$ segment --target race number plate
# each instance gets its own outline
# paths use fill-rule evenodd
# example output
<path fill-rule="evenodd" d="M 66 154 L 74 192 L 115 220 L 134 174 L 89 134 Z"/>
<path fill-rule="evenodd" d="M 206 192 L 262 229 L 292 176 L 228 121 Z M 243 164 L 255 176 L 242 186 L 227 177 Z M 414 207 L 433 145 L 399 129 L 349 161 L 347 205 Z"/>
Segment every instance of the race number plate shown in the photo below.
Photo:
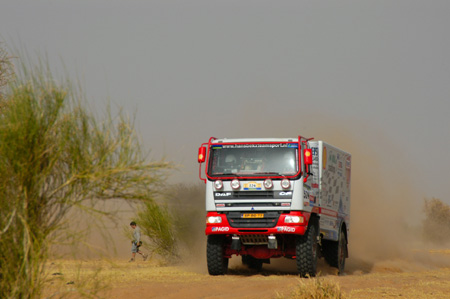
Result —
<path fill-rule="evenodd" d="M 260 213 L 248 213 L 246 214 L 242 214 L 241 217 L 244 218 L 264 218 L 264 214 Z"/>
<path fill-rule="evenodd" d="M 244 190 L 261 190 L 262 186 L 262 184 L 260 183 L 254 182 L 251 182 L 244 184 Z"/>

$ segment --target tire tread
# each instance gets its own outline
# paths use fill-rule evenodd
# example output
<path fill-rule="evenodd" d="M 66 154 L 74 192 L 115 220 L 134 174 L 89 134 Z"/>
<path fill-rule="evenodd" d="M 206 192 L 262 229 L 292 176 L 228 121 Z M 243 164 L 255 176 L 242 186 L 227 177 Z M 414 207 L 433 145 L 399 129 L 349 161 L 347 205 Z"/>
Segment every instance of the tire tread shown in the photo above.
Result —
<path fill-rule="evenodd" d="M 207 263 L 208 271 L 210 275 L 223 275 L 227 273 L 228 263 L 228 259 L 224 257 L 224 245 L 225 237 L 218 235 L 209 235 L 207 241 Z"/>
<path fill-rule="evenodd" d="M 314 242 L 316 242 L 316 238 L 317 234 L 316 230 L 316 226 L 313 224 L 308 227 L 306 234 L 302 236 L 298 236 L 297 240 L 296 249 L 296 256 L 297 266 L 298 272 L 301 277 L 315 277 L 317 268 L 317 248 L 314 256 L 313 251 Z"/>

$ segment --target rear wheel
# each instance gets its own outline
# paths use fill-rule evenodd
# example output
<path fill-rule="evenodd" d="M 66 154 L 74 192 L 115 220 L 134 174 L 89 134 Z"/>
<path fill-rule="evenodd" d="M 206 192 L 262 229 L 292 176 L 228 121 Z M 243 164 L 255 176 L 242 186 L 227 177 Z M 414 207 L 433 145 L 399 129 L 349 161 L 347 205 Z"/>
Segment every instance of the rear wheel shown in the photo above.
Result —
<path fill-rule="evenodd" d="M 339 234 L 339 241 L 322 240 L 322 249 L 325 259 L 329 265 L 338 269 L 340 275 L 343 273 L 345 266 L 345 261 L 347 254 L 347 243 L 344 231 L 344 227 L 342 227 Z"/>
<path fill-rule="evenodd" d="M 228 268 L 228 264 L 229 258 L 224 257 L 225 247 L 225 236 L 219 235 L 209 235 L 207 239 L 207 263 L 208 271 L 210 275 L 223 275 L 227 273 Z"/>
<path fill-rule="evenodd" d="M 296 242 L 296 257 L 298 273 L 299 273 L 301 277 L 315 277 L 316 275 L 318 254 L 317 233 L 317 226 L 312 222 L 303 236 L 298 236 Z"/>

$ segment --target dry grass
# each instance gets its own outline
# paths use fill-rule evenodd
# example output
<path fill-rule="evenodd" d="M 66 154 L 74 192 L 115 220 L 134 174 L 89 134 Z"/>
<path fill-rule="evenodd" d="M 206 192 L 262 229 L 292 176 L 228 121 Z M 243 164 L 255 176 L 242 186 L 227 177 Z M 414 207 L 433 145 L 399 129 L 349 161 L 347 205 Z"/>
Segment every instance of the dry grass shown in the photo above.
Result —
<path fill-rule="evenodd" d="M 447 255 L 450 256 L 450 249 L 436 249 L 428 251 L 433 254 Z"/>
<path fill-rule="evenodd" d="M 336 282 L 329 278 L 313 278 L 311 279 L 305 279 L 299 280 L 299 285 L 291 292 L 287 298 L 306 299 L 342 299 L 346 298 L 342 293 L 340 287 Z M 276 298 L 286 298 L 285 296 L 278 294 Z"/>

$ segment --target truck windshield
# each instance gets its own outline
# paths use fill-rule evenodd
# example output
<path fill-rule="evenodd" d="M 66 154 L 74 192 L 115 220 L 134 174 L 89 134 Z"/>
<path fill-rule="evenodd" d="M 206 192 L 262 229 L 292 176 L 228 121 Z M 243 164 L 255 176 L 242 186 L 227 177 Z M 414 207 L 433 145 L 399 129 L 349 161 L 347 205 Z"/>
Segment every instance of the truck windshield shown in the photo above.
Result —
<path fill-rule="evenodd" d="M 210 153 L 208 172 L 208 176 L 244 176 L 295 175 L 298 171 L 298 143 L 284 143 L 280 144 L 276 144 L 228 144 L 212 145 Z"/>

